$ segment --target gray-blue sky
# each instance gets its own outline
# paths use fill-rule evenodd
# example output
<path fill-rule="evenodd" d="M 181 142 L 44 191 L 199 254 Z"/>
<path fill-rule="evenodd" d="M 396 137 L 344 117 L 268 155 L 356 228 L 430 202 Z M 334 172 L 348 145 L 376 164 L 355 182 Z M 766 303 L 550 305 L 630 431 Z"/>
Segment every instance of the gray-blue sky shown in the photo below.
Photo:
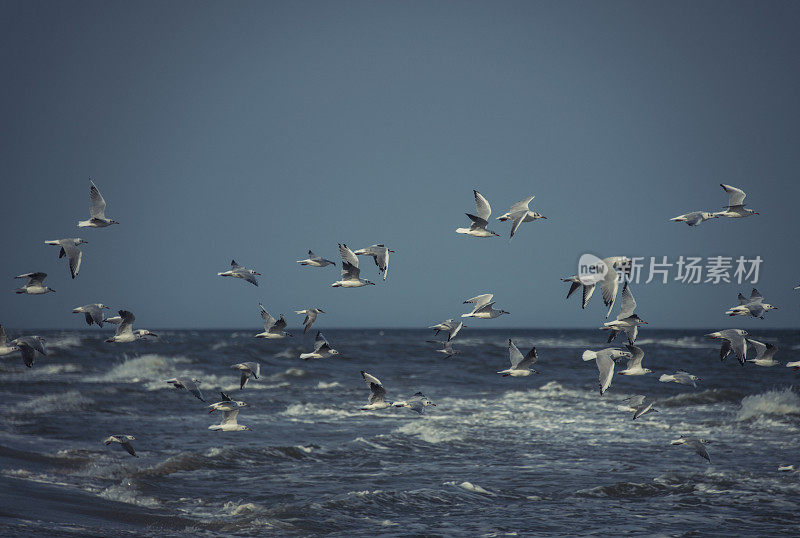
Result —
<path fill-rule="evenodd" d="M 292 310 L 314 305 L 325 308 L 324 326 L 424 326 L 466 311 L 461 300 L 488 291 L 513 315 L 473 326 L 593 327 L 605 320 L 599 297 L 583 312 L 558 278 L 573 274 L 578 256 L 586 251 L 604 256 L 759 255 L 764 259 L 759 290 L 780 309 L 763 320 L 730 320 L 722 314 L 749 285 L 639 285 L 635 289 L 641 315 L 654 326 L 794 327 L 800 319 L 796 286 L 800 281 L 797 161 L 800 82 L 795 66 L 800 43 L 796 29 L 800 4 L 787 2 L 22 2 L 2 3 L 2 155 L 4 255 L 0 264 L 9 291 L 15 274 L 45 270 L 57 294 L 19 297 L 8 291 L 0 302 L 0 322 L 11 327 L 82 327 L 83 321 L 70 308 L 94 301 L 132 309 L 143 327 L 259 327 L 257 302 L 297 323 Z M 308 249 L 337 260 L 337 241 L 355 248 L 383 242 L 396 249 L 385 285 L 370 259 L 362 261 L 363 273 L 379 285 L 360 289 L 332 289 L 339 270 L 301 268 L 295 263 Z M 491 224 L 504 238 L 477 239 L 454 234 L 473 207 L 473 187 L 489 198 L 496 216 L 522 197 L 536 194 L 533 206 L 550 220 L 524 224 L 512 242 L 507 241 L 508 224 Z M 690 210 L 719 210 L 725 199 L 719 182 L 741 186 L 759 217 L 710 221 L 695 229 L 667 220 Z M 74 227 L 88 213 L 88 176 L 97 182 L 120 226 L 97 230 Z M 78 236 L 86 239 L 83 268 L 75 281 L 46 239 Z M 215 276 L 233 259 L 263 272 L 261 287 Z"/>

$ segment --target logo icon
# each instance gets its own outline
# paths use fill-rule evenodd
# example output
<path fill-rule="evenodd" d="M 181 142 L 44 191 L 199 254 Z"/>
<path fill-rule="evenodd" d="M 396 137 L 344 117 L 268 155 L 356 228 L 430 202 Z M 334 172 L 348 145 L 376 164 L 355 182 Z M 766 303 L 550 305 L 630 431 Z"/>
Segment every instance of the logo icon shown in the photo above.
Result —
<path fill-rule="evenodd" d="M 596 284 L 604 279 L 608 271 L 608 267 L 604 261 L 595 255 L 586 253 L 579 258 L 577 276 L 583 285 L 588 286 Z"/>

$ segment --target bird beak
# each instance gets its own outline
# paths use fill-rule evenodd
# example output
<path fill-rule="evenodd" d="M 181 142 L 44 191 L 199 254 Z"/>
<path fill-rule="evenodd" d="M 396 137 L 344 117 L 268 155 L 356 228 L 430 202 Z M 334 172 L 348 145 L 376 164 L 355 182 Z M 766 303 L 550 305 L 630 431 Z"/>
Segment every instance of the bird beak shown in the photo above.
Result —
<path fill-rule="evenodd" d="M 436 406 L 436 404 L 431 402 L 430 405 L 432 406 Z"/>
<path fill-rule="evenodd" d="M 258 276 L 262 276 L 261 273 L 258 272 L 254 272 L 254 274 Z"/>
<path fill-rule="evenodd" d="M 542 219 L 549 219 L 545 216 L 541 216 Z"/>
<path fill-rule="evenodd" d="M 755 215 L 759 215 L 761 213 L 757 212 L 754 212 Z"/>

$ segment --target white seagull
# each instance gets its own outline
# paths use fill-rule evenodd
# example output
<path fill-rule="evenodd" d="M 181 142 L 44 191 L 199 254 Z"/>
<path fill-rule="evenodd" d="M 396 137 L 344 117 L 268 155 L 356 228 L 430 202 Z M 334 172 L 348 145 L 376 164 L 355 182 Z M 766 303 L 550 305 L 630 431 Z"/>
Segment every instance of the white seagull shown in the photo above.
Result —
<path fill-rule="evenodd" d="M 609 307 L 606 318 L 608 318 L 613 308 L 618 290 L 619 277 L 616 271 L 616 266 L 626 267 L 630 269 L 630 259 L 624 256 L 617 256 L 615 257 L 609 257 L 602 260 L 606 265 L 607 269 L 603 279 L 600 283 L 603 300 L 605 305 Z"/>
<path fill-rule="evenodd" d="M 87 324 L 90 325 L 93 323 L 102 328 L 104 321 L 102 309 L 111 309 L 107 306 L 100 303 L 94 303 L 75 308 L 71 313 L 83 313 Z"/>
<path fill-rule="evenodd" d="M 305 314 L 305 318 L 303 322 L 304 328 L 304 335 L 311 327 L 320 313 L 325 313 L 324 310 L 317 308 L 306 308 L 308 309 L 298 310 L 294 312 L 297 314 Z"/>
<path fill-rule="evenodd" d="M 421 392 L 417 392 L 411 397 L 406 400 L 392 403 L 396 407 L 404 407 L 409 408 L 420 415 L 424 413 L 425 407 L 437 405 Z"/>
<path fill-rule="evenodd" d="M 203 396 L 199 388 L 201 381 L 197 379 L 177 378 L 173 378 L 165 381 L 176 389 L 181 390 L 185 389 L 197 398 L 204 402 L 206 401 Z"/>
<path fill-rule="evenodd" d="M 659 378 L 659 382 L 674 382 L 679 384 L 690 385 L 697 389 L 696 381 L 702 381 L 700 377 L 697 376 L 684 371 L 678 371 L 674 374 L 662 374 Z"/>
<path fill-rule="evenodd" d="M 296 262 L 304 266 L 319 267 L 324 267 L 328 265 L 336 265 L 335 261 L 331 261 L 314 254 L 311 250 L 308 250 L 308 259 L 298 260 Z"/>
<path fill-rule="evenodd" d="M 511 368 L 496 372 L 503 377 L 523 377 L 541 373 L 531 367 L 539 359 L 534 346 L 524 357 L 510 338 L 508 344 L 509 359 L 511 364 Z"/>
<path fill-rule="evenodd" d="M 743 201 L 746 196 L 746 193 L 740 189 L 729 185 L 721 184 L 720 185 L 729 196 L 728 204 L 723 211 L 713 213 L 719 217 L 738 218 L 748 217 L 752 215 L 758 215 L 759 213 L 750 209 L 745 209 Z"/>
<path fill-rule="evenodd" d="M 83 221 L 78 221 L 78 227 L 89 227 L 100 228 L 109 226 L 113 224 L 119 224 L 116 220 L 105 218 L 106 202 L 95 185 L 90 178 L 90 219 Z"/>
<path fill-rule="evenodd" d="M 671 445 L 685 445 L 690 447 L 694 449 L 696 453 L 705 459 L 710 463 L 710 458 L 708 453 L 703 444 L 708 442 L 705 440 L 693 437 L 682 436 L 678 439 L 671 441 Z"/>
<path fill-rule="evenodd" d="M 786 368 L 787 367 L 793 368 L 793 372 L 794 371 L 800 370 L 800 361 L 795 361 L 791 362 L 787 362 L 786 364 Z"/>
<path fill-rule="evenodd" d="M 48 355 L 44 346 L 45 339 L 39 336 L 24 336 L 11 341 L 11 344 L 18 349 L 23 359 L 25 365 L 29 368 L 31 368 L 34 362 L 36 350 L 44 356 Z"/>
<path fill-rule="evenodd" d="M 630 354 L 621 350 L 613 348 L 606 348 L 598 351 L 585 350 L 582 355 L 582 359 L 585 361 L 595 360 L 599 374 L 599 385 L 601 397 L 608 389 L 613 379 L 615 360 L 619 358 L 629 356 Z"/>
<path fill-rule="evenodd" d="M 66 239 L 52 240 L 45 241 L 45 245 L 60 246 L 59 259 L 65 256 L 68 258 L 70 273 L 73 280 L 77 275 L 81 266 L 82 256 L 82 252 L 76 247 L 81 244 L 87 244 L 89 243 L 81 238 L 64 238 Z"/>
<path fill-rule="evenodd" d="M 769 367 L 780 365 L 780 363 L 772 358 L 779 348 L 770 343 L 764 343 L 748 338 L 747 341 L 756 349 L 757 355 L 754 359 L 748 359 L 748 362 L 753 362 L 756 366 Z"/>
<path fill-rule="evenodd" d="M 368 400 L 368 404 L 360 408 L 362 410 L 373 410 L 384 409 L 392 406 L 392 403 L 385 401 L 386 390 L 384 388 L 380 380 L 364 371 L 360 371 L 362 377 L 370 390 L 370 395 Z"/>
<path fill-rule="evenodd" d="M 443 358 L 449 358 L 457 354 L 461 354 L 461 350 L 457 350 L 452 347 L 452 342 L 448 341 L 428 340 L 425 342 L 443 345 L 441 349 L 437 349 L 436 352 L 444 354 L 446 356 Z"/>
<path fill-rule="evenodd" d="M 531 222 L 537 219 L 546 219 L 548 218 L 534 211 L 529 210 L 529 204 L 534 198 L 534 196 L 530 196 L 512 205 L 508 212 L 496 218 L 501 221 L 512 220 L 512 226 L 510 234 L 510 238 L 513 238 L 520 225 L 524 222 Z"/>
<path fill-rule="evenodd" d="M 645 414 L 652 412 L 658 412 L 658 410 L 653 407 L 653 401 L 647 401 L 647 397 L 643 395 L 636 395 L 625 399 L 628 402 L 629 410 L 634 412 L 632 420 L 635 420 Z"/>
<path fill-rule="evenodd" d="M 643 349 L 633 345 L 626 345 L 626 347 L 632 355 L 628 360 L 626 369 L 619 371 L 617 375 L 626 375 L 637 376 L 652 373 L 652 370 L 641 366 L 644 355 Z"/>
<path fill-rule="evenodd" d="M 224 411 L 223 418 L 219 424 L 209 426 L 208 429 L 214 431 L 241 431 L 245 430 L 252 431 L 250 427 L 238 424 L 237 420 L 240 409 L 237 407 L 233 409 Z"/>
<path fill-rule="evenodd" d="M 300 356 L 301 359 L 306 360 L 314 358 L 317 359 L 322 359 L 331 357 L 339 354 L 338 350 L 332 349 L 330 345 L 322 333 L 318 330 L 315 340 L 315 346 L 313 351 L 309 353 L 302 353 Z"/>
<path fill-rule="evenodd" d="M 222 398 L 222 401 L 214 403 L 208 406 L 209 408 L 209 414 L 210 414 L 217 410 L 225 412 L 229 411 L 243 407 L 249 407 L 249 404 L 242 401 L 233 400 L 223 392 L 219 392 Z"/>
<path fill-rule="evenodd" d="M 719 218 L 719 215 L 711 212 L 699 211 L 694 211 L 689 213 L 672 218 L 669 220 L 675 222 L 686 222 L 690 226 L 697 226 L 707 220 L 714 218 Z"/>
<path fill-rule="evenodd" d="M 113 442 L 120 443 L 123 448 L 131 455 L 135 457 L 138 457 L 135 452 L 135 451 L 130 442 L 137 439 L 133 436 L 124 434 L 114 434 L 105 439 L 104 442 L 106 446 Z"/>
<path fill-rule="evenodd" d="M 464 304 L 474 303 L 475 305 L 471 313 L 464 314 L 460 317 L 471 317 L 483 319 L 493 319 L 505 314 L 511 314 L 504 310 L 497 310 L 492 307 L 496 303 L 490 300 L 493 298 L 493 294 L 483 294 L 464 301 Z"/>
<path fill-rule="evenodd" d="M 135 320 L 135 316 L 132 312 L 125 310 L 120 310 L 118 313 L 121 320 L 118 324 L 114 336 L 105 340 L 108 343 L 128 343 L 149 336 L 159 336 L 148 330 L 142 329 L 134 331 L 133 324 Z M 104 320 L 109 322 L 109 319 Z"/>
<path fill-rule="evenodd" d="M 236 369 L 241 371 L 240 385 L 240 389 L 242 391 L 250 378 L 258 379 L 260 372 L 260 364 L 256 362 L 245 362 L 232 365 L 231 368 Z"/>
<path fill-rule="evenodd" d="M 264 331 L 255 335 L 256 338 L 279 339 L 287 336 L 292 337 L 292 335 L 284 330 L 287 325 L 283 313 L 278 321 L 266 311 L 260 302 L 259 305 L 261 312 L 261 316 L 264 321 Z"/>
<path fill-rule="evenodd" d="M 477 190 L 473 190 L 476 206 L 476 215 L 465 213 L 472 222 L 470 228 L 457 228 L 456 232 L 460 234 L 465 234 L 477 237 L 484 237 L 499 236 L 499 234 L 487 229 L 488 219 L 491 214 L 491 208 L 489 202 Z"/>
<path fill-rule="evenodd" d="M 377 267 L 383 274 L 383 280 L 386 280 L 388 269 L 389 253 L 394 253 L 395 251 L 387 248 L 384 244 L 377 244 L 366 248 L 360 249 L 354 251 L 354 255 L 367 255 L 372 256 Z"/>
<path fill-rule="evenodd" d="M 615 321 L 605 323 L 601 329 L 611 331 L 607 342 L 612 342 L 620 331 L 625 331 L 628 338 L 629 344 L 634 345 L 638 332 L 638 325 L 648 324 L 633 312 L 637 305 L 626 280 L 622 293 L 622 301 L 620 311 Z"/>
<path fill-rule="evenodd" d="M 739 305 L 732 307 L 724 313 L 730 316 L 740 315 L 745 316 L 750 316 L 764 319 L 764 315 L 770 310 L 778 309 L 778 307 L 763 302 L 763 297 L 756 288 L 753 288 L 750 298 L 745 298 L 740 292 L 738 295 Z"/>
<path fill-rule="evenodd" d="M 19 351 L 19 348 L 15 345 L 9 345 L 7 339 L 7 335 L 5 330 L 1 324 L 0 326 L 0 356 L 8 355 L 16 351 Z"/>
<path fill-rule="evenodd" d="M 12 290 L 19 294 L 29 294 L 33 295 L 44 294 L 48 292 L 55 292 L 56 290 L 44 285 L 43 281 L 47 276 L 47 274 L 42 272 L 35 272 L 33 273 L 28 273 L 16 276 L 17 279 L 23 278 L 27 278 L 28 282 L 22 287 Z"/>
<path fill-rule="evenodd" d="M 730 353 L 732 349 L 741 365 L 745 364 L 747 351 L 747 342 L 745 338 L 749 333 L 741 329 L 728 329 L 707 334 L 706 336 L 715 339 L 720 339 L 723 341 L 720 351 L 720 360 L 724 360 Z"/>
<path fill-rule="evenodd" d="M 353 251 L 348 248 L 346 244 L 338 244 L 342 260 L 341 279 L 330 285 L 333 287 L 345 287 L 349 288 L 356 287 L 360 287 L 368 285 L 374 285 L 374 283 L 366 279 L 360 278 L 359 261 Z"/>
<path fill-rule="evenodd" d="M 436 331 L 434 335 L 438 335 L 440 331 L 448 331 L 448 341 L 452 340 L 465 325 L 461 322 L 455 322 L 452 318 L 444 321 L 435 325 L 427 327 L 430 329 L 434 329 Z"/>
<path fill-rule="evenodd" d="M 231 260 L 231 269 L 223 272 L 218 272 L 218 276 L 240 278 L 256 286 L 259 285 L 255 276 L 261 276 L 261 274 L 251 269 L 248 269 L 239 265 L 235 260 Z"/>
<path fill-rule="evenodd" d="M 586 284 L 580 280 L 580 279 L 576 274 L 570 277 L 561 279 L 564 282 L 570 282 L 571 284 L 570 288 L 566 297 L 567 300 L 578 288 L 582 288 L 582 309 L 585 309 L 595 289 L 596 285 L 595 283 L 590 284 Z"/>

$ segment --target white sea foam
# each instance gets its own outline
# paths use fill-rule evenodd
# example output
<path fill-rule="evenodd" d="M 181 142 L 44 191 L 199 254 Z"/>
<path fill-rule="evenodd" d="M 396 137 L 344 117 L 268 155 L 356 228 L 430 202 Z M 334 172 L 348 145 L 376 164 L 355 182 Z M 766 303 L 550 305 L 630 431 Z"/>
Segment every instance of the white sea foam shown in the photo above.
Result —
<path fill-rule="evenodd" d="M 316 385 L 316 389 L 321 390 L 335 388 L 343 386 L 338 382 L 334 381 L 335 382 L 325 382 L 321 381 Z"/>
<path fill-rule="evenodd" d="M 188 359 L 184 357 L 168 357 L 157 354 L 147 354 L 129 359 L 115 365 L 107 372 L 99 376 L 88 378 L 87 381 L 94 382 L 110 382 L 135 383 L 167 379 L 175 375 L 176 365 L 188 363 Z"/>
<path fill-rule="evenodd" d="M 160 506 L 160 502 L 154 498 L 140 495 L 138 491 L 126 481 L 120 484 L 111 486 L 100 492 L 99 496 L 109 500 L 151 508 L 155 508 Z"/>
<path fill-rule="evenodd" d="M 397 433 L 405 435 L 413 435 L 428 443 L 436 444 L 446 442 L 461 440 L 463 437 L 458 424 L 454 424 L 453 421 L 446 417 L 429 417 L 424 418 L 420 417 L 410 417 L 409 421 L 403 425 L 393 430 L 393 433 Z"/>
<path fill-rule="evenodd" d="M 756 395 L 751 395 L 746 397 L 742 400 L 741 405 L 736 417 L 736 421 L 745 421 L 749 419 L 766 415 L 800 415 L 800 396 L 790 388 L 779 390 L 772 390 Z"/>
<path fill-rule="evenodd" d="M 354 411 L 349 411 L 342 409 L 338 409 L 327 406 L 322 406 L 309 403 L 291 404 L 280 414 L 285 416 L 301 418 L 306 418 L 313 422 L 313 418 L 332 417 L 343 418 L 350 417 L 361 416 L 361 413 Z"/>
<path fill-rule="evenodd" d="M 28 400 L 22 401 L 8 408 L 9 412 L 13 414 L 39 415 L 46 414 L 52 414 L 58 412 L 78 410 L 90 406 L 95 401 L 85 396 L 78 391 L 72 390 L 64 393 L 44 395 L 32 398 Z"/>
<path fill-rule="evenodd" d="M 46 338 L 45 347 L 48 352 L 52 350 L 65 350 L 76 347 L 81 346 L 81 338 L 76 335 L 66 335 L 64 336 L 50 337 Z"/>
<path fill-rule="evenodd" d="M 451 485 L 459 487 L 470 492 L 479 493 L 491 496 L 496 496 L 496 494 L 491 492 L 476 484 L 466 481 L 460 483 L 452 482 L 445 482 L 445 485 Z"/>

